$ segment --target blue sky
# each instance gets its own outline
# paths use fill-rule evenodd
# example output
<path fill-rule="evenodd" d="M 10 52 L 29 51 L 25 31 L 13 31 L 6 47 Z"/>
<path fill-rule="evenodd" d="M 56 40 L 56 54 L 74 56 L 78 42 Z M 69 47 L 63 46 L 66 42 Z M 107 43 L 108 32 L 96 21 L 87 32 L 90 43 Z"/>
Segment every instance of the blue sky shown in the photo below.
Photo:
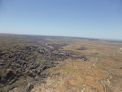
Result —
<path fill-rule="evenodd" d="M 117 39 L 122 40 L 122 0 L 0 0 L 0 33 L 5 33 L 24 34 L 28 34 L 45 35 L 68 36 L 87 37 L 94 38 L 113 39 Z"/>

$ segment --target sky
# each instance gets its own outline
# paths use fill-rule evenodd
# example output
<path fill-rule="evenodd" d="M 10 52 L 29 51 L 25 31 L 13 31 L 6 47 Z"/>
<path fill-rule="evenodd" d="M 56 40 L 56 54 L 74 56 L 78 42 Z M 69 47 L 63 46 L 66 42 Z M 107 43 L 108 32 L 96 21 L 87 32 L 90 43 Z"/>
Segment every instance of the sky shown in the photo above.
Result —
<path fill-rule="evenodd" d="M 62 36 L 70 36 L 81 37 L 94 38 L 107 39 L 111 39 L 122 40 L 122 0 L 0 0 L 0 33 L 5 33 L 22 34 L 41 35 Z"/>

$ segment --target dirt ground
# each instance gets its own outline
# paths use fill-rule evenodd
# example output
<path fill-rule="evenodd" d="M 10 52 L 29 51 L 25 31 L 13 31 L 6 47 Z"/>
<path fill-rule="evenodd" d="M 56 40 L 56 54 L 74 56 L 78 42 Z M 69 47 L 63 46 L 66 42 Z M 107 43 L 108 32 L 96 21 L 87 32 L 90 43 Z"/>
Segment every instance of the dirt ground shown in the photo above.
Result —
<path fill-rule="evenodd" d="M 76 60 L 68 59 L 63 62 L 58 66 L 49 70 L 52 74 L 53 76 L 48 77 L 48 78 L 46 81 L 46 83 L 39 85 L 41 84 L 36 85 L 32 91 L 33 92 L 122 92 L 122 48 L 122 44 L 108 42 L 90 41 L 86 40 L 84 41 L 77 41 L 68 45 L 69 46 L 64 47 L 65 50 L 71 50 L 75 52 L 79 53 L 88 57 L 89 59 L 88 61 L 84 61 L 77 59 Z M 85 49 L 78 49 L 82 47 L 85 47 Z"/>

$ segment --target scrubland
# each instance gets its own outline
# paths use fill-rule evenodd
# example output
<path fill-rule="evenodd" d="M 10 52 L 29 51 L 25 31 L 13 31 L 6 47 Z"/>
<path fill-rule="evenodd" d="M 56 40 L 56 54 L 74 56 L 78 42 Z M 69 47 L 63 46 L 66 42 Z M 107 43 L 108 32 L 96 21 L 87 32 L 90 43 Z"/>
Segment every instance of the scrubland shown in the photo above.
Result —
<path fill-rule="evenodd" d="M 55 37 L 39 36 L 5 35 L 0 35 L 0 92 L 122 92 L 122 42 L 112 41 L 101 40 L 91 39 L 73 38 L 65 37 Z"/>

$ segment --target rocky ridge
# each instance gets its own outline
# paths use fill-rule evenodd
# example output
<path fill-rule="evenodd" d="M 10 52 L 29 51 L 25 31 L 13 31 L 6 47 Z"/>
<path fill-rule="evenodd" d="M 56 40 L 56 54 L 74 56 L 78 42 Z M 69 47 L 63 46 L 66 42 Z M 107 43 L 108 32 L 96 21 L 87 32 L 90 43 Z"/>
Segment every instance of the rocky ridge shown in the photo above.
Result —
<path fill-rule="evenodd" d="M 55 67 L 59 62 L 63 61 L 68 58 L 70 58 L 74 59 L 78 58 L 84 61 L 87 61 L 87 57 L 76 54 L 71 51 L 67 51 L 62 49 L 63 46 L 59 45 L 61 44 L 49 44 L 48 43 L 44 44 L 36 45 L 14 46 L 8 49 L 0 49 L 0 67 L 1 71 L 0 76 L 0 88 L 2 89 L 7 87 L 5 86 L 9 86 L 6 90 L 7 91 L 8 91 L 14 88 L 14 86 L 10 86 L 16 83 L 20 78 L 24 76 L 24 79 L 29 79 L 30 82 L 31 80 L 31 84 L 30 86 L 26 85 L 27 86 L 25 90 L 25 92 L 28 90 L 32 89 L 32 86 L 35 81 L 42 82 L 44 82 L 44 79 L 48 77 L 49 75 L 49 74 L 46 70 L 52 67 Z M 28 92 L 30 92 L 29 90 Z"/>

